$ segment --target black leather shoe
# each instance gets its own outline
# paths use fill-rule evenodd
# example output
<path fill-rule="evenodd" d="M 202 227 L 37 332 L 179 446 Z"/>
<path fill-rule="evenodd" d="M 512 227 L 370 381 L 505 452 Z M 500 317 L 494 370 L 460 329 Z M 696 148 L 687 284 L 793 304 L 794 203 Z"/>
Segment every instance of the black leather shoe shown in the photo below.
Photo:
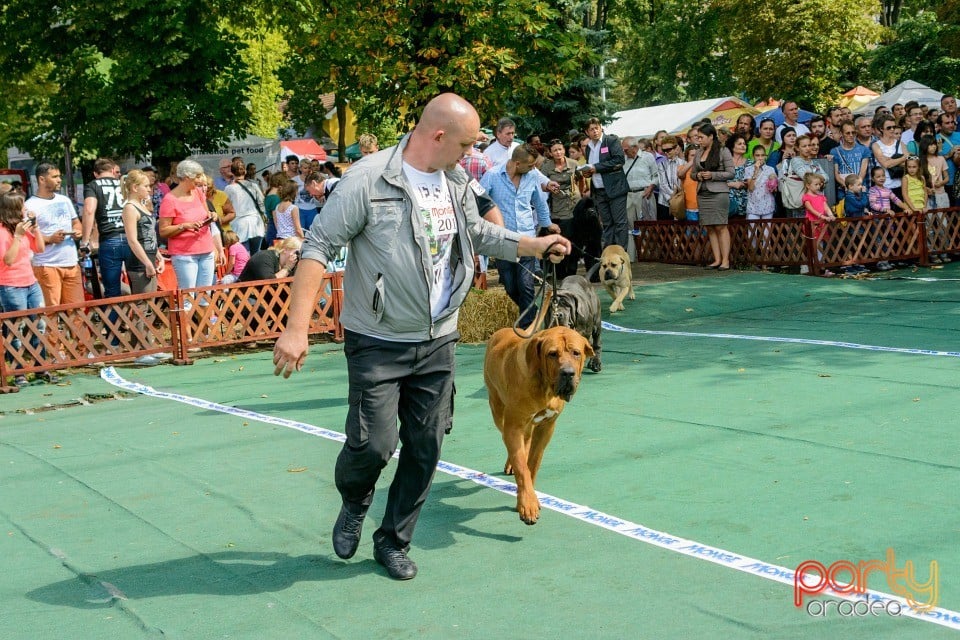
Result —
<path fill-rule="evenodd" d="M 357 504 L 344 501 L 337 520 L 334 526 L 332 538 L 335 553 L 341 558 L 349 559 L 356 553 L 361 535 L 362 527 L 367 507 Z"/>
<path fill-rule="evenodd" d="M 377 562 L 386 568 L 389 575 L 396 580 L 408 580 L 414 578 L 418 571 L 417 566 L 407 555 L 406 550 L 398 547 L 389 538 L 374 535 L 374 557 Z"/>

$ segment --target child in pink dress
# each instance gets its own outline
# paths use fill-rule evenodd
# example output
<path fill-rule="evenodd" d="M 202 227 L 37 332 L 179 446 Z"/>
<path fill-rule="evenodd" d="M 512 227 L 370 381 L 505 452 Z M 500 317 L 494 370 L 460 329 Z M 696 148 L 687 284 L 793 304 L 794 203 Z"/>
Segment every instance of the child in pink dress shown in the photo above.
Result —
<path fill-rule="evenodd" d="M 812 222 L 813 237 L 818 246 L 818 255 L 822 260 L 822 253 L 819 247 L 819 242 L 825 238 L 827 230 L 827 222 L 837 219 L 828 206 L 826 195 L 822 193 L 825 183 L 824 176 L 810 172 L 804 175 L 804 191 L 801 197 L 801 202 L 804 208 L 806 219 Z M 832 272 L 825 270 L 822 275 L 833 276 Z"/>
<path fill-rule="evenodd" d="M 226 273 L 220 282 L 223 284 L 231 284 L 237 281 L 244 268 L 250 259 L 250 254 L 244 245 L 240 241 L 236 233 L 232 231 L 223 231 L 223 239 L 227 254 Z"/>

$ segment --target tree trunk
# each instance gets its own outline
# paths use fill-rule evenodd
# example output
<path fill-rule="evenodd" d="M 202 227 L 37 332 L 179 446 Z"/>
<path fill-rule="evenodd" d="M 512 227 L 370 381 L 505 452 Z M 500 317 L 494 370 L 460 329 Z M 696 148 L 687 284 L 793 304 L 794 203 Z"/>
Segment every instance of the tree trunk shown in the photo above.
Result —
<path fill-rule="evenodd" d="M 899 20 L 903 2 L 903 0 L 883 0 L 882 5 L 881 23 L 885 26 L 891 28 L 895 27 Z"/>
<path fill-rule="evenodd" d="M 346 106 L 346 100 L 340 96 L 343 95 L 338 92 L 335 97 L 335 104 L 337 113 L 338 129 L 338 162 L 344 162 L 346 158 L 346 125 L 347 121 Z"/>

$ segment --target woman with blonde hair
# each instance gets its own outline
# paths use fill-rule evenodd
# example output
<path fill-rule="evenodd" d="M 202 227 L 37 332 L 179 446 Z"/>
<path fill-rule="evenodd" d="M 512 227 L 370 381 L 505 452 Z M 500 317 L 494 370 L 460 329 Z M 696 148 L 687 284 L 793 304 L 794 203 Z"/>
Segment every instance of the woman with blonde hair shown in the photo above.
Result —
<path fill-rule="evenodd" d="M 148 208 L 152 206 L 150 180 L 146 173 L 136 169 L 131 171 L 124 177 L 121 187 L 121 191 L 125 201 L 122 210 L 122 220 L 130 255 L 125 264 L 132 294 L 157 291 L 157 274 L 164 270 L 164 259 L 158 252 L 158 245 L 152 211 Z"/>
<path fill-rule="evenodd" d="M 230 199 L 225 191 L 216 188 L 215 180 L 208 180 L 206 188 L 206 197 L 208 210 L 213 211 L 217 217 L 217 222 L 222 232 L 223 231 L 231 230 L 231 224 L 236 216 L 236 211 Z"/>
<path fill-rule="evenodd" d="M 281 241 L 277 246 L 269 248 L 252 256 L 237 281 L 244 282 L 289 277 L 293 275 L 299 258 L 302 241 L 297 236 L 291 236 Z"/>

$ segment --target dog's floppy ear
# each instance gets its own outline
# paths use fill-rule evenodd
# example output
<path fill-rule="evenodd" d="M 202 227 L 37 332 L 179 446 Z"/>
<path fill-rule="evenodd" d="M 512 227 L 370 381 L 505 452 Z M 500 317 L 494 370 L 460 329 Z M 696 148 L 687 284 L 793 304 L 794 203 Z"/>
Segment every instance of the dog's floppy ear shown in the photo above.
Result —
<path fill-rule="evenodd" d="M 534 383 L 539 387 L 542 381 L 542 352 L 544 341 L 542 333 L 538 333 L 528 340 L 526 346 L 525 357 L 528 372 L 535 377 Z"/>
<path fill-rule="evenodd" d="M 578 300 L 578 296 L 574 295 L 569 295 L 564 298 L 571 310 L 571 317 L 570 319 L 572 324 L 576 324 L 575 320 L 579 317 Z"/>
<path fill-rule="evenodd" d="M 578 334 L 582 342 L 583 352 L 585 355 L 585 359 L 589 359 L 595 355 L 595 351 L 589 341 Z"/>

